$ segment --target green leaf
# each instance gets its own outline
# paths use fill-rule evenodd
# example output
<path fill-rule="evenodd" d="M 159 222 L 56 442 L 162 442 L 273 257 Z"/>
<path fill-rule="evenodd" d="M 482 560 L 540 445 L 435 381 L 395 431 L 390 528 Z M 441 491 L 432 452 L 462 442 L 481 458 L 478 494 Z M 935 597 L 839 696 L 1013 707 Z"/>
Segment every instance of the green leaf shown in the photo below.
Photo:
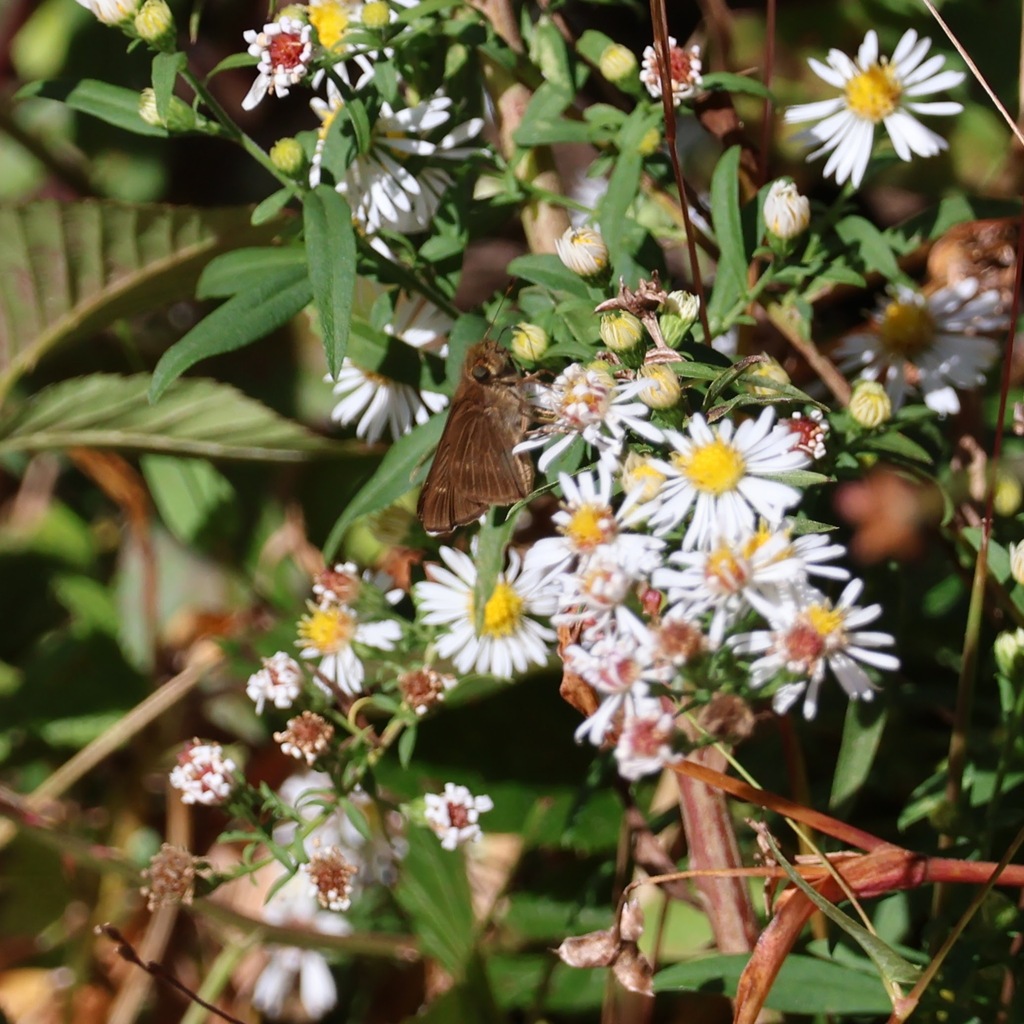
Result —
<path fill-rule="evenodd" d="M 0 420 L 0 453 L 23 451 L 34 452 L 68 448 L 74 446 L 255 461 L 303 461 L 317 453 L 350 451 L 352 447 L 322 439 L 228 386 L 202 379 L 182 381 L 171 386 L 159 406 L 147 402 L 148 375 L 126 377 L 100 374 L 63 381 L 34 394 L 22 408 Z"/>
<path fill-rule="evenodd" d="M 301 249 L 285 247 L 248 247 L 226 253 L 213 259 L 204 269 L 196 285 L 196 297 L 200 299 L 226 298 L 252 288 L 279 282 L 281 272 L 301 269 L 306 266 L 305 254 Z"/>
<path fill-rule="evenodd" d="M 849 702 L 847 709 L 842 740 L 833 777 L 829 808 L 832 812 L 841 814 L 866 780 L 877 753 L 887 716 L 884 708 L 873 703 L 859 700 Z"/>
<path fill-rule="evenodd" d="M 513 139 L 517 146 L 527 148 L 561 142 L 579 142 L 590 141 L 591 128 L 583 121 L 566 119 L 561 116 L 572 101 L 573 93 L 552 82 L 545 82 L 535 92 L 528 105 L 521 122 L 513 134 Z"/>
<path fill-rule="evenodd" d="M 432 418 L 395 442 L 386 452 L 374 474 L 348 504 L 336 522 L 324 546 L 324 557 L 329 560 L 334 556 L 346 531 L 356 519 L 386 507 L 413 488 L 416 469 L 424 464 L 427 456 L 438 443 L 445 418 L 439 415 Z"/>
<path fill-rule="evenodd" d="M 830 482 L 830 477 L 821 473 L 805 470 L 791 470 L 779 472 L 762 474 L 764 478 L 789 485 L 798 488 L 804 488 L 819 485 Z"/>
<path fill-rule="evenodd" d="M 579 276 L 567 268 L 555 254 L 531 254 L 513 259 L 509 264 L 507 270 L 510 275 L 544 286 L 556 292 L 566 292 L 584 299 L 592 298 L 587 285 Z M 601 299 L 594 299 L 595 305 Z"/>
<path fill-rule="evenodd" d="M 245 208 L 211 209 L 141 205 L 91 200 L 73 203 L 45 200 L 17 206 L 0 205 L 0 397 L 6 395 L 12 383 L 58 345 L 88 339 L 119 318 L 153 310 L 174 300 L 194 295 L 196 281 L 204 266 L 226 249 L 268 242 L 280 225 L 251 228 Z"/>
<path fill-rule="evenodd" d="M 312 300 L 312 289 L 305 267 L 281 270 L 275 278 L 269 277 L 258 286 L 237 294 L 200 321 L 161 357 L 154 371 L 150 392 L 151 400 L 156 402 L 170 383 L 203 359 L 239 349 L 265 336 L 286 323 Z"/>
<path fill-rule="evenodd" d="M 156 103 L 157 114 L 166 122 L 178 72 L 184 68 L 186 62 L 185 55 L 179 52 L 167 53 L 160 52 L 153 57 L 152 72 L 152 80 Z"/>
<path fill-rule="evenodd" d="M 731 309 L 746 292 L 747 265 L 739 206 L 738 174 L 741 148 L 733 146 L 719 160 L 711 182 L 711 209 L 713 226 L 720 251 L 713 292 L 708 305 L 709 318 L 719 319 Z"/>
<path fill-rule="evenodd" d="M 306 253 L 314 299 L 318 313 L 329 373 L 334 377 L 340 370 L 347 346 L 356 276 L 356 243 L 351 210 L 345 199 L 330 186 L 320 185 L 305 197 L 304 220 Z"/>
<path fill-rule="evenodd" d="M 731 93 L 738 93 L 756 96 L 765 99 L 773 99 L 773 94 L 761 81 L 747 76 L 726 72 L 714 72 L 701 76 L 701 85 L 708 90 L 721 89 Z"/>
<path fill-rule="evenodd" d="M 139 116 L 140 95 L 138 91 L 108 84 L 99 80 L 85 79 L 75 82 L 60 80 L 32 83 L 18 91 L 16 98 L 40 97 L 60 101 L 72 109 L 95 117 L 118 128 L 140 135 L 166 138 L 170 135 L 166 128 L 150 125 Z"/>
<path fill-rule="evenodd" d="M 576 47 L 579 54 L 592 64 L 597 65 L 606 49 L 613 44 L 614 40 L 607 35 L 597 30 L 586 29 L 579 38 Z"/>
<path fill-rule="evenodd" d="M 891 1012 L 891 1003 L 878 977 L 831 962 L 792 952 L 785 958 L 764 1004 L 766 1008 L 782 1013 L 817 1015 L 881 1015 Z M 655 991 L 692 991 L 735 996 L 739 978 L 749 959 L 748 953 L 705 957 L 665 967 L 654 976 Z"/>
<path fill-rule="evenodd" d="M 860 442 L 862 446 L 871 450 L 901 456 L 909 460 L 931 465 L 933 460 L 927 450 L 901 433 L 893 431 L 881 435 L 865 437 Z"/>
<path fill-rule="evenodd" d="M 462 977 L 474 945 L 474 923 L 469 886 L 466 877 L 463 857 L 460 853 L 443 850 L 437 837 L 424 828 L 409 828 L 407 838 L 409 850 L 402 863 L 401 879 L 395 891 L 396 899 L 410 917 L 423 953 L 438 960 L 442 967 L 457 980 Z"/>
<path fill-rule="evenodd" d="M 900 268 L 892 249 L 882 233 L 867 219 L 857 216 L 848 216 L 837 222 L 835 226 L 836 233 L 845 244 L 855 251 L 858 259 L 867 270 L 881 273 L 889 281 L 907 281 L 906 276 Z"/>
<path fill-rule="evenodd" d="M 147 455 L 140 460 L 140 466 L 150 493 L 164 523 L 175 537 L 187 545 L 195 544 L 211 526 L 222 526 L 226 519 L 230 521 L 235 495 L 234 490 L 226 478 L 207 460 L 195 458 L 188 459 L 158 455 Z"/>
<path fill-rule="evenodd" d="M 291 187 L 284 187 L 272 193 L 257 205 L 253 211 L 250 220 L 251 224 L 256 227 L 273 220 L 280 214 L 295 195 L 297 191 Z"/>
<path fill-rule="evenodd" d="M 823 914 L 860 945 L 889 985 L 913 985 L 921 974 L 920 969 L 903 958 L 889 945 L 855 921 L 822 896 L 808 883 L 799 874 L 785 858 L 769 833 L 765 831 L 761 834 L 779 866 L 781 866 L 793 884 L 804 893 Z"/>

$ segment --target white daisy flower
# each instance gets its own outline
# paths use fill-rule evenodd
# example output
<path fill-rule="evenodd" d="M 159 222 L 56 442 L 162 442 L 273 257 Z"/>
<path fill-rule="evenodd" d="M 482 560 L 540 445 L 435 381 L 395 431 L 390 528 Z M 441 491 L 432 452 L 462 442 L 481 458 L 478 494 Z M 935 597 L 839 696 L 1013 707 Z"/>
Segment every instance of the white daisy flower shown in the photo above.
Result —
<path fill-rule="evenodd" d="M 801 550 L 806 551 L 818 571 L 817 562 L 841 556 L 846 550 L 840 545 L 828 545 L 825 537 L 811 535 L 792 540 L 788 529 L 772 529 L 763 523 L 758 529 L 745 532 L 734 539 L 719 537 L 713 546 L 705 550 L 676 552 L 669 556 L 669 561 L 683 568 L 663 568 L 655 571 L 651 580 L 654 586 L 665 590 L 671 603 L 682 602 L 688 605 L 692 614 L 711 609 L 712 617 L 708 632 L 709 643 L 715 647 L 749 607 L 748 596 L 753 592 L 770 599 L 781 589 L 805 585 L 810 566 L 800 555 Z M 848 578 L 846 571 L 825 565 L 820 571 L 827 575 Z"/>
<path fill-rule="evenodd" d="M 479 815 L 493 809 L 493 802 L 488 795 L 474 796 L 467 787 L 447 782 L 442 794 L 425 794 L 424 818 L 441 840 L 442 848 L 450 851 L 469 842 L 478 842 L 483 836 L 478 823 Z"/>
<path fill-rule="evenodd" d="M 564 572 L 553 577 L 552 584 L 559 587 L 559 611 L 551 619 L 558 625 L 584 622 L 593 636 L 605 631 L 614 631 L 623 635 L 633 635 L 634 642 L 645 634 L 646 627 L 628 603 L 643 590 L 643 585 L 662 563 L 660 550 L 641 544 L 618 544 L 599 547 L 573 572 Z M 634 535 L 639 542 L 644 538 Z"/>
<path fill-rule="evenodd" d="M 695 94 L 702 84 L 702 64 L 699 46 L 695 45 L 686 50 L 679 46 L 675 38 L 669 35 L 669 77 L 671 81 L 673 106 L 678 107 L 682 102 Z M 643 50 L 640 79 L 653 99 L 660 99 L 662 95 L 662 83 L 657 51 L 653 45 L 649 45 Z"/>
<path fill-rule="evenodd" d="M 241 105 L 244 110 L 254 109 L 268 93 L 280 97 L 287 96 L 291 87 L 304 79 L 308 74 L 312 54 L 311 27 L 287 15 L 276 21 L 265 24 L 262 31 L 248 30 L 244 32 L 249 54 L 258 58 L 257 76 Z"/>
<path fill-rule="evenodd" d="M 253 1007 L 262 1014 L 278 1020 L 283 1014 L 289 997 L 298 982 L 299 1002 L 308 1020 L 315 1021 L 323 1018 L 337 1004 L 337 988 L 327 961 L 317 950 L 272 945 L 267 947 L 268 961 L 256 981 L 252 996 Z M 295 875 L 278 889 L 261 910 L 263 919 L 269 924 L 281 927 L 293 927 L 334 935 L 345 935 L 351 931 L 351 925 L 340 915 L 320 909 L 317 900 L 310 895 L 308 883 L 301 875 Z"/>
<path fill-rule="evenodd" d="M 261 714 L 267 701 L 279 709 L 289 709 L 300 694 L 304 678 L 299 665 L 291 656 L 284 652 L 277 652 L 271 658 L 263 659 L 263 668 L 249 677 L 246 687 L 246 694 L 256 705 L 256 713 Z"/>
<path fill-rule="evenodd" d="M 587 741 L 599 746 L 618 717 L 625 707 L 647 696 L 651 682 L 665 682 L 665 673 L 655 660 L 651 637 L 642 627 L 636 632 L 600 632 L 594 640 L 585 636 L 584 643 L 567 646 L 562 655 L 566 670 L 580 676 L 602 697 L 600 705 L 576 730 L 574 735 L 577 742 Z"/>
<path fill-rule="evenodd" d="M 856 62 L 836 48 L 829 51 L 826 65 L 812 58 L 808 61 L 813 71 L 828 84 L 842 91 L 842 96 L 789 108 L 784 115 L 786 123 L 818 122 L 805 132 L 819 147 L 807 157 L 809 161 L 829 152 L 823 175 L 833 175 L 839 185 L 849 180 L 855 188 L 860 186 L 871 154 L 876 125 L 882 122 L 900 159 L 909 162 L 914 154 L 928 158 L 947 148 L 947 142 L 922 124 L 913 114 L 954 115 L 962 111 L 962 104 L 951 101 L 920 102 L 917 98 L 958 86 L 965 77 L 961 71 L 941 70 L 946 58 L 939 53 L 924 61 L 932 42 L 912 29 L 905 31 L 890 60 L 879 56 L 877 33 L 869 29 L 858 51 Z"/>
<path fill-rule="evenodd" d="M 973 389 L 983 384 L 985 372 L 998 357 L 1001 345 L 982 333 L 1007 331 L 1009 324 L 997 289 L 980 291 L 977 278 L 968 278 L 926 296 L 898 285 L 870 319 L 869 330 L 849 334 L 833 353 L 841 369 L 884 384 L 893 409 L 899 408 L 913 390 L 921 393 L 927 406 L 941 415 L 958 413 L 960 405 L 955 389 Z"/>
<path fill-rule="evenodd" d="M 384 651 L 392 651 L 402 635 L 399 623 L 393 620 L 360 622 L 354 610 L 346 604 L 326 599 L 317 605 L 307 601 L 308 611 L 297 624 L 299 639 L 295 642 L 301 650 L 301 658 L 320 658 L 318 673 L 313 680 L 328 693 L 333 692 L 324 679 L 347 695 L 352 696 L 361 692 L 365 671 L 362 661 L 353 648 L 353 644 Z"/>
<path fill-rule="evenodd" d="M 203 743 L 197 738 L 188 743 L 178 755 L 178 762 L 169 775 L 170 785 L 181 792 L 181 803 L 214 806 L 222 804 L 228 799 L 235 785 L 234 773 L 237 769 L 235 763 L 225 755 L 222 747 L 215 743 Z"/>
<path fill-rule="evenodd" d="M 762 654 L 750 667 L 752 687 L 762 687 L 781 673 L 788 672 L 801 677 L 778 688 L 773 701 L 774 709 L 782 715 L 806 691 L 803 706 L 804 718 L 811 719 L 816 714 L 820 687 L 828 667 L 851 699 L 872 700 L 874 685 L 858 661 L 880 670 L 893 671 L 899 669 L 899 658 L 876 649 L 893 645 L 895 639 L 888 633 L 865 631 L 859 628 L 879 618 L 883 609 L 877 604 L 860 609 L 855 603 L 864 589 L 862 581 L 852 579 L 834 605 L 820 592 L 810 587 L 791 591 L 780 599 L 769 601 L 755 594 L 749 595 L 750 604 L 769 622 L 770 630 L 756 631 L 731 638 L 729 642 L 738 654 Z"/>
<path fill-rule="evenodd" d="M 542 473 L 580 435 L 588 445 L 596 448 L 602 461 L 616 464 L 624 448 L 626 431 L 631 430 L 652 443 L 660 443 L 664 436 L 662 430 L 648 421 L 650 410 L 642 402 L 632 400 L 645 385 L 645 381 L 618 381 L 608 372 L 573 363 L 548 387 L 540 387 L 534 398 L 535 405 L 553 421 L 533 432 L 513 450 L 519 452 L 541 447 L 546 449 L 539 458 L 538 467 Z"/>
<path fill-rule="evenodd" d="M 509 679 L 517 672 L 525 672 L 531 664 L 544 666 L 548 661 L 550 645 L 556 638 L 555 631 L 535 620 L 532 615 L 549 616 L 556 608 L 550 580 L 542 575 L 521 573 L 521 560 L 516 552 L 510 552 L 508 569 L 499 575 L 494 588 L 484 604 L 479 632 L 476 621 L 476 599 L 477 565 L 469 554 L 442 546 L 439 553 L 446 566 L 430 564 L 426 567 L 427 580 L 417 583 L 413 589 L 422 623 L 448 627 L 436 641 L 436 650 L 441 657 L 450 659 L 461 673 L 478 672 Z"/>
<path fill-rule="evenodd" d="M 387 429 L 393 439 L 398 439 L 410 431 L 414 425 L 425 423 L 432 414 L 445 408 L 449 402 L 447 396 L 436 392 L 420 391 L 407 384 L 393 380 L 375 372 L 362 369 L 346 356 L 336 378 L 326 377 L 327 381 L 333 383 L 333 393 L 342 399 L 332 410 L 331 418 L 343 426 L 357 422 L 356 436 L 372 444 L 379 440 Z"/>
<path fill-rule="evenodd" d="M 674 450 L 667 461 L 655 460 L 655 466 L 667 476 L 654 502 L 657 507 L 650 514 L 641 505 L 634 515 L 646 517 L 657 534 L 672 530 L 693 509 L 692 518 L 683 540 L 684 549 L 709 545 L 718 537 L 735 538 L 753 530 L 758 515 L 771 524 L 779 523 L 785 510 L 799 501 L 801 492 L 790 486 L 764 477 L 798 469 L 808 465 L 808 455 L 794 447 L 801 439 L 794 432 L 774 423 L 774 410 L 767 406 L 757 420 L 744 420 L 737 429 L 727 420 L 712 428 L 699 413 L 692 416 L 685 434 L 669 430 L 664 433 Z"/>
<path fill-rule="evenodd" d="M 664 541 L 645 535 L 622 532 L 621 513 L 612 509 L 613 478 L 608 467 L 602 463 L 597 466 L 597 480 L 590 470 L 579 472 L 575 478 L 567 474 L 560 474 L 559 481 L 563 496 L 562 506 L 551 519 L 559 535 L 540 539 L 531 546 L 525 557 L 526 572 L 558 573 L 573 564 L 581 564 L 596 551 L 618 544 L 643 559 L 647 552 L 656 555 L 664 547 Z"/>
<path fill-rule="evenodd" d="M 76 0 L 79 4 L 87 9 L 102 23 L 113 26 L 126 23 L 132 19 L 142 4 L 142 0 Z"/>
<path fill-rule="evenodd" d="M 427 230 L 440 204 L 441 198 L 453 181 L 448 174 L 435 167 L 427 167 L 416 174 L 407 165 L 409 158 L 461 160 L 482 151 L 462 145 L 479 133 L 483 126 L 482 118 L 473 118 L 454 128 L 436 142 L 425 137 L 448 123 L 453 100 L 446 96 L 438 94 L 412 107 L 396 111 L 385 101 L 373 127 L 369 150 L 359 155 L 335 188 L 349 199 L 355 217 L 369 234 L 385 229 L 405 235 Z"/>
<path fill-rule="evenodd" d="M 614 752 L 620 777 L 632 781 L 660 771 L 667 765 L 681 758 L 673 749 L 672 744 L 676 734 L 673 714 L 664 709 L 660 697 L 645 696 L 637 698 L 625 706 L 621 728 Z"/>

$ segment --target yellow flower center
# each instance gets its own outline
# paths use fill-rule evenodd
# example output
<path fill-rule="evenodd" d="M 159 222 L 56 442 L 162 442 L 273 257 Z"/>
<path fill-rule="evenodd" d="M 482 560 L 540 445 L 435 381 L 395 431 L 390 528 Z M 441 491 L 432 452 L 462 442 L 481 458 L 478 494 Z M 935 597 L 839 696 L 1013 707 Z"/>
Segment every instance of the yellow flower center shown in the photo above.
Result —
<path fill-rule="evenodd" d="M 748 538 L 743 544 L 741 548 L 742 557 L 749 560 L 755 553 L 767 543 L 772 536 L 772 531 L 764 521 L 760 521 L 755 533 Z M 777 556 L 779 558 L 784 557 L 791 550 L 787 547 L 785 554 Z"/>
<path fill-rule="evenodd" d="M 727 546 L 723 545 L 709 554 L 705 566 L 705 578 L 713 588 L 725 593 L 734 593 L 740 591 L 747 581 L 749 574 L 746 564 L 737 557 L 735 552 Z"/>
<path fill-rule="evenodd" d="M 654 498 L 665 479 L 665 474 L 654 466 L 650 459 L 630 453 L 627 457 L 623 472 L 623 483 L 625 490 L 629 493 L 639 491 L 639 500 L 646 502 Z"/>
<path fill-rule="evenodd" d="M 322 608 L 313 608 L 310 613 L 302 618 L 298 624 L 299 646 L 314 649 L 323 654 L 336 653 L 348 647 L 355 633 L 356 623 L 354 616 L 342 606 L 335 605 Z"/>
<path fill-rule="evenodd" d="M 830 638 L 842 633 L 845 616 L 841 610 L 834 609 L 828 604 L 811 605 L 805 612 L 806 620 L 817 633 L 826 641 Z"/>
<path fill-rule="evenodd" d="M 564 528 L 563 532 L 577 550 L 588 551 L 607 541 L 614 532 L 614 524 L 609 509 L 605 505 L 584 504 L 573 513 L 569 522 Z"/>
<path fill-rule="evenodd" d="M 687 455 L 677 454 L 673 459 L 697 491 L 717 496 L 735 489 L 744 475 L 746 467 L 745 461 L 739 451 L 728 442 L 720 438 L 696 448 Z"/>
<path fill-rule="evenodd" d="M 934 341 L 935 327 L 934 319 L 925 305 L 912 302 L 893 301 L 887 305 L 879 330 L 880 339 L 886 351 L 892 355 L 912 361 L 915 356 L 928 349 Z"/>
<path fill-rule="evenodd" d="M 522 611 L 526 601 L 506 582 L 499 582 L 485 604 L 482 635 L 493 637 L 507 637 L 514 633 L 522 621 Z"/>
<path fill-rule="evenodd" d="M 352 17 L 352 6 L 342 0 L 326 0 L 309 8 L 308 19 L 315 29 L 321 45 L 328 50 L 333 50 L 340 45 L 348 31 Z"/>
<path fill-rule="evenodd" d="M 891 67 L 887 65 L 873 64 L 869 69 L 854 77 L 846 84 L 845 91 L 847 107 L 858 117 L 876 124 L 893 113 L 898 107 L 902 94 L 902 87 Z"/>

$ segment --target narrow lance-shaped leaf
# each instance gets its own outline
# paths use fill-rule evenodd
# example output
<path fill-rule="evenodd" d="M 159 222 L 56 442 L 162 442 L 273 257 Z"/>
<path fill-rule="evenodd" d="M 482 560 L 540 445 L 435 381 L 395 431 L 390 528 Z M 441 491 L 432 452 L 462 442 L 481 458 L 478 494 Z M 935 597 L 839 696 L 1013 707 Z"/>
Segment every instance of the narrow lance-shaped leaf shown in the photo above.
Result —
<path fill-rule="evenodd" d="M 445 418 L 438 414 L 397 441 L 388 449 L 375 473 L 348 504 L 335 524 L 324 546 L 324 557 L 329 561 L 336 552 L 347 529 L 360 517 L 387 507 L 413 487 L 416 471 L 420 466 L 425 475 L 428 455 L 438 443 Z"/>
<path fill-rule="evenodd" d="M 356 245 L 351 210 L 345 199 L 329 186 L 321 185 L 307 195 L 304 208 L 304 222 L 307 260 L 314 299 L 319 317 L 329 372 L 334 377 L 340 370 L 347 346 L 356 275 Z"/>
<path fill-rule="evenodd" d="M 714 230 L 720 253 L 713 292 L 708 305 L 709 316 L 718 319 L 732 308 L 745 292 L 747 267 L 739 205 L 738 175 L 741 151 L 736 145 L 726 152 L 720 159 L 713 175 L 711 187 L 711 208 Z"/>
<path fill-rule="evenodd" d="M 286 323 L 312 301 L 312 291 L 305 267 L 297 268 L 283 268 L 278 275 L 268 277 L 256 287 L 237 294 L 207 316 L 165 353 L 155 368 L 150 393 L 151 401 L 157 401 L 170 383 L 198 362 L 211 356 L 236 350 L 261 338 Z"/>

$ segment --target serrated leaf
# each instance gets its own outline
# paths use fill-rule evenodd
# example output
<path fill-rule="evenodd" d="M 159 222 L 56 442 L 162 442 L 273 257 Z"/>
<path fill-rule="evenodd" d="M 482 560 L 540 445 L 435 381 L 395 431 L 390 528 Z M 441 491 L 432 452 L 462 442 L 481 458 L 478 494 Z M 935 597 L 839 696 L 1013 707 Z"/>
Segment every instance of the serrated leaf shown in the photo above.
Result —
<path fill-rule="evenodd" d="M 309 304 L 312 298 L 312 287 L 305 267 L 280 270 L 276 277 L 269 276 L 257 286 L 238 293 L 199 322 L 162 356 L 154 370 L 150 392 L 151 401 L 156 402 L 170 384 L 197 363 L 212 356 L 236 350 L 265 336 L 286 323 Z"/>
<path fill-rule="evenodd" d="M 415 470 L 422 465 L 425 474 L 427 454 L 438 444 L 445 416 L 434 416 L 395 442 L 384 455 L 376 471 L 348 504 L 336 522 L 324 546 L 324 555 L 329 561 L 337 550 L 346 531 L 358 518 L 386 507 L 413 488 Z"/>
<path fill-rule="evenodd" d="M 347 346 L 356 276 L 356 243 L 351 210 L 345 199 L 330 186 L 320 185 L 306 196 L 304 207 L 304 224 L 307 262 L 327 360 L 328 370 L 333 378 L 340 370 Z"/>
<path fill-rule="evenodd" d="M 18 91 L 17 98 L 40 97 L 62 102 L 72 109 L 95 117 L 118 128 L 140 135 L 167 138 L 170 134 L 165 128 L 152 125 L 142 119 L 139 113 L 140 96 L 138 91 L 116 86 L 98 80 L 84 79 L 80 81 L 56 80 L 32 83 Z"/>
<path fill-rule="evenodd" d="M 720 253 L 713 290 L 708 306 L 708 317 L 719 319 L 734 306 L 746 291 L 747 265 L 739 206 L 739 190 L 738 177 L 740 157 L 740 146 L 733 146 L 719 159 L 711 183 L 711 209 L 713 226 Z"/>
<path fill-rule="evenodd" d="M 0 373 L 0 397 L 6 394 L 14 381 L 57 345 L 89 338 L 119 318 L 151 310 L 176 299 L 192 297 L 201 269 L 223 250 L 270 241 L 279 225 L 251 228 L 246 208 L 201 209 L 89 200 L 73 203 L 44 200 L 18 206 L 0 205 Z"/>
<path fill-rule="evenodd" d="M 350 451 L 352 447 L 319 437 L 228 386 L 200 378 L 178 382 L 168 389 L 161 404 L 151 405 L 146 397 L 150 379 L 145 375 L 126 377 L 101 374 L 63 381 L 33 395 L 20 410 L 0 420 L 0 452 L 57 450 L 75 446 L 254 461 L 303 461 L 318 453 Z"/>

